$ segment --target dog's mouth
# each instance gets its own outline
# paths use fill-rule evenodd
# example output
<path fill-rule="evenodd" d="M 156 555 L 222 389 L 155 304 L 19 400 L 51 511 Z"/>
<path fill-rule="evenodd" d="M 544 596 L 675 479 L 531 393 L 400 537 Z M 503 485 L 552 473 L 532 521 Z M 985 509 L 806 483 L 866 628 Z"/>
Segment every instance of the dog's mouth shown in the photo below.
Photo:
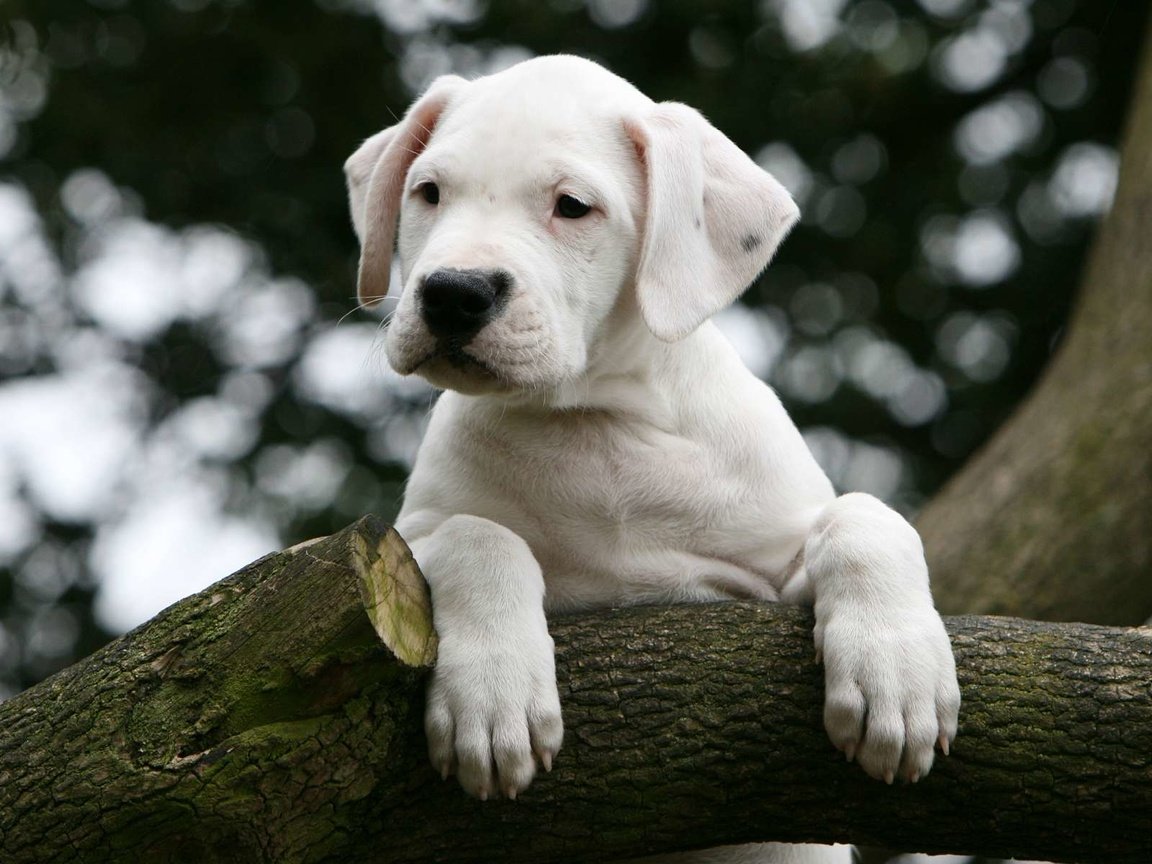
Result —
<path fill-rule="evenodd" d="M 496 377 L 495 372 L 484 362 L 466 350 L 464 345 L 455 340 L 441 340 L 413 366 L 412 371 L 418 373 L 427 365 L 436 361 L 444 361 L 452 367 L 456 369 L 468 371 L 476 371 Z"/>
<path fill-rule="evenodd" d="M 391 321 L 387 336 L 387 352 L 390 365 L 400 375 L 417 375 L 438 389 L 452 390 L 468 395 L 494 395 L 509 397 L 524 394 L 536 398 L 541 392 L 555 386 L 562 379 L 553 368 L 556 364 L 550 341 L 539 334 L 544 332 L 542 325 L 531 319 L 519 329 L 484 331 L 477 335 L 438 335 L 429 331 L 418 318 L 403 317 Z"/>
<path fill-rule="evenodd" d="M 435 386 L 451 389 L 470 394 L 490 393 L 509 389 L 509 385 L 498 372 L 485 362 L 466 350 L 465 346 L 452 340 L 443 340 L 422 357 L 411 369 L 411 373 L 419 374 Z"/>

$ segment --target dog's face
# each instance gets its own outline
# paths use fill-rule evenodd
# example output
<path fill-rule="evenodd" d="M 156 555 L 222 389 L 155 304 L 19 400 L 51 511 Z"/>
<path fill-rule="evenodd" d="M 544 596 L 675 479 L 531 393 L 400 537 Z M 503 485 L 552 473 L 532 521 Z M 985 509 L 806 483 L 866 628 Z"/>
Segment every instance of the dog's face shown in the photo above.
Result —
<path fill-rule="evenodd" d="M 470 393 L 545 393 L 588 376 L 610 342 L 637 320 L 666 342 L 681 338 L 741 293 L 765 265 L 798 214 L 785 190 L 693 110 L 674 104 L 657 105 L 626 82 L 590 62 L 571 57 L 545 57 L 472 82 L 449 76 L 437 80 L 400 123 L 369 139 L 346 164 L 354 223 L 362 243 L 360 298 L 367 304 L 387 293 L 394 239 L 401 265 L 402 293 L 387 335 L 388 358 L 398 373 L 419 373 L 435 385 Z"/>
<path fill-rule="evenodd" d="M 404 289 L 388 334 L 388 357 L 401 373 L 418 372 L 435 384 L 465 391 L 546 389 L 583 372 L 590 344 L 635 266 L 642 176 L 635 152 L 618 118 L 624 102 L 642 99 L 638 93 L 591 85 L 538 75 L 496 75 L 464 86 L 440 116 L 428 144 L 409 167 L 400 205 L 398 247 Z M 567 103 L 544 110 L 559 88 Z"/>

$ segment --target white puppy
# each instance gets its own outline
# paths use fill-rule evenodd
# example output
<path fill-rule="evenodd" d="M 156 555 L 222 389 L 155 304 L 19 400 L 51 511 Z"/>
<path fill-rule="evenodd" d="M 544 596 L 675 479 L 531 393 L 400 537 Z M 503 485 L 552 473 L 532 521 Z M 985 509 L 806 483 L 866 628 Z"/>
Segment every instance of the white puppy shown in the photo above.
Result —
<path fill-rule="evenodd" d="M 353 220 L 362 245 L 360 299 L 369 304 L 386 295 L 395 245 L 401 261 L 402 294 L 387 334 L 387 355 L 395 369 L 448 389 L 435 406 L 397 524 L 429 581 L 441 647 L 428 698 L 426 728 L 433 765 L 479 798 L 520 793 L 562 746 L 561 714 L 545 612 L 631 603 L 688 602 L 740 597 L 814 604 L 816 650 L 826 669 L 825 725 L 833 743 L 875 778 L 916 780 L 930 771 L 937 742 L 946 751 L 956 731 L 959 693 L 949 640 L 933 605 L 919 536 L 905 520 L 868 494 L 836 495 L 772 390 L 748 372 L 708 318 L 735 300 L 765 267 L 799 214 L 787 192 L 699 114 L 685 105 L 653 102 L 621 78 L 584 59 L 560 56 L 534 59 L 480 80 L 439 77 L 399 123 L 366 141 L 346 164 Z"/>

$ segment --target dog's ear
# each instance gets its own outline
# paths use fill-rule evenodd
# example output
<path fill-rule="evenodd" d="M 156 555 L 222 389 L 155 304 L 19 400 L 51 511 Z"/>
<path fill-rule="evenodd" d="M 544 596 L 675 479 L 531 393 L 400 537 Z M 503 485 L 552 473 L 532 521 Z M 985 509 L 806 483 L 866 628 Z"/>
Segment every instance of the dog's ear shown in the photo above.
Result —
<path fill-rule="evenodd" d="M 644 166 L 647 184 L 644 235 L 638 263 L 636 286 L 640 311 L 649 329 L 660 339 L 670 342 L 686 337 L 712 315 L 734 301 L 764 269 L 800 213 L 786 189 L 695 110 L 677 103 L 660 103 L 644 116 L 626 119 L 625 127 Z"/>
<path fill-rule="evenodd" d="M 443 110 L 468 82 L 459 76 L 446 75 L 436 79 L 421 98 L 411 106 L 401 121 L 366 140 L 344 165 L 353 225 L 361 244 L 358 290 L 359 302 L 364 305 L 372 305 L 384 298 L 388 290 L 397 223 L 406 175 L 413 161 L 425 148 Z"/>

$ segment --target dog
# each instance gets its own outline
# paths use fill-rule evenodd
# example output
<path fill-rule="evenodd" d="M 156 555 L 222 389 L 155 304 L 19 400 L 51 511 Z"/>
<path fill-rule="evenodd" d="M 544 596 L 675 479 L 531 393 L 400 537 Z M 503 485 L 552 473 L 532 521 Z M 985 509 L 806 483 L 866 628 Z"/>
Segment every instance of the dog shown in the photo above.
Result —
<path fill-rule="evenodd" d="M 826 675 L 825 727 L 832 743 L 875 779 L 915 781 L 929 773 L 937 746 L 946 754 L 956 732 L 960 697 L 950 642 L 932 600 L 921 540 L 904 518 L 868 494 L 836 494 L 773 391 L 749 372 L 709 318 L 739 296 L 764 269 L 799 215 L 787 191 L 695 110 L 681 104 L 653 102 L 632 85 L 589 60 L 548 55 L 478 79 L 438 77 L 398 123 L 368 139 L 345 163 L 353 225 L 361 243 L 358 296 L 368 306 L 387 296 L 394 253 L 399 253 L 401 294 L 386 333 L 386 356 L 398 374 L 416 374 L 442 389 L 410 476 L 397 526 L 430 584 L 440 655 L 428 689 L 425 726 L 432 765 L 477 798 L 516 797 L 556 758 L 564 736 L 547 613 L 638 603 L 683 603 L 745 598 L 813 605 L 815 650 Z M 844 860 L 776 845 L 761 850 L 771 860 Z"/>

